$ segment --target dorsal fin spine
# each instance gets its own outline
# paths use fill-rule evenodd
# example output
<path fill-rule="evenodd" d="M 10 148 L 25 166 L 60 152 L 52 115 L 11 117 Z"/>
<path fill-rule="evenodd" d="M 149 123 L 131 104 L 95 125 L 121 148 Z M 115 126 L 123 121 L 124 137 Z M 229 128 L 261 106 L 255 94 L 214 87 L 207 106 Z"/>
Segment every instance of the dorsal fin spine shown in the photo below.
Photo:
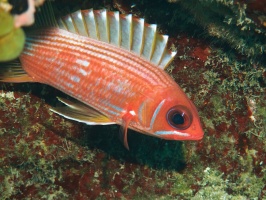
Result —
<path fill-rule="evenodd" d="M 57 27 L 64 30 L 67 30 L 67 28 L 64 23 L 62 19 L 60 17 L 57 21 Z"/>
<path fill-rule="evenodd" d="M 132 32 L 131 33 L 132 27 L 132 15 L 130 14 L 128 15 L 120 15 L 120 26 L 121 36 L 121 40 L 120 47 L 124 48 L 125 49 L 130 51 L 131 44 Z"/>
<path fill-rule="evenodd" d="M 74 28 L 74 23 L 71 17 L 71 15 L 67 15 L 63 17 L 62 18 L 62 19 L 64 23 L 65 24 L 68 31 L 74 33 L 78 34 L 76 31 L 75 26 Z"/>
<path fill-rule="evenodd" d="M 104 42 L 110 43 L 109 42 L 108 28 L 107 13 L 105 9 L 101 9 L 103 10 L 95 10 L 94 13 L 94 17 L 97 30 L 98 39 Z"/>
<path fill-rule="evenodd" d="M 82 21 L 84 26 L 85 36 L 89 37 L 89 32 L 87 22 L 86 22 L 84 13 L 81 9 L 80 11 L 81 17 L 82 17 Z"/>
<path fill-rule="evenodd" d="M 157 35 L 159 35 L 157 32 L 157 26 L 158 25 L 154 24 L 154 32 L 153 39 L 151 47 L 150 54 L 148 60 L 151 60 L 155 50 L 156 41 L 157 37 Z"/>
<path fill-rule="evenodd" d="M 163 53 L 164 53 L 165 48 L 166 50 L 166 45 L 168 40 L 168 36 L 166 35 L 161 35 L 157 33 L 156 36 L 155 47 L 152 55 L 151 62 L 152 62 L 157 65 L 161 62 Z"/>
<path fill-rule="evenodd" d="M 87 30 L 86 29 L 86 25 L 84 21 L 84 17 L 82 16 L 82 12 L 79 10 L 71 14 L 72 21 L 73 21 L 76 32 L 80 35 L 84 36 L 88 36 Z"/>
<path fill-rule="evenodd" d="M 142 54 L 141 54 L 145 59 L 150 60 L 152 54 L 155 37 L 157 25 L 153 24 L 145 24 L 144 35 L 144 42 L 145 40 L 144 44 Z"/>
<path fill-rule="evenodd" d="M 78 29 L 77 22 L 78 24 L 78 19 L 75 18 L 75 13 L 71 13 L 73 14 L 70 14 L 71 20 L 73 24 L 73 27 L 75 31 L 75 33 L 81 35 L 81 34 Z"/>
<path fill-rule="evenodd" d="M 159 65 L 160 68 L 165 69 L 170 63 L 174 58 L 174 56 L 175 56 L 177 52 L 170 52 L 169 54 L 169 50 L 165 49 L 165 50 L 162 56 L 162 59 Z"/>
<path fill-rule="evenodd" d="M 134 17 L 132 23 L 132 31 L 133 37 L 132 42 L 132 46 L 131 50 L 138 55 L 141 55 L 142 50 L 143 52 L 143 47 L 144 29 L 144 19 L 142 18 L 138 18 Z"/>
<path fill-rule="evenodd" d="M 93 38 L 94 39 L 98 39 L 97 33 L 97 29 L 94 17 L 94 14 L 92 9 L 87 9 L 89 10 L 84 10 L 82 11 L 84 19 L 86 24 L 89 37 Z"/>
<path fill-rule="evenodd" d="M 119 26 L 120 22 L 119 13 L 118 11 L 114 12 L 110 12 L 106 13 L 108 14 L 109 32 L 110 43 L 116 46 L 120 46 L 121 37 L 120 36 L 120 24 Z"/>

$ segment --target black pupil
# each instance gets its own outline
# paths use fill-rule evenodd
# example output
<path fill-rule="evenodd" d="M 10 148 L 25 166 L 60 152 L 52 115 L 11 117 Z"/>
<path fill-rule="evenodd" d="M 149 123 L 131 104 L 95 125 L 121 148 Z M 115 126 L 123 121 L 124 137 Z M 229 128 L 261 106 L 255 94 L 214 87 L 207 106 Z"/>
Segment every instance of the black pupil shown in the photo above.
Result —
<path fill-rule="evenodd" d="M 173 115 L 172 118 L 172 122 L 177 125 L 182 124 L 184 124 L 184 117 L 181 115 L 183 114 L 177 113 Z"/>

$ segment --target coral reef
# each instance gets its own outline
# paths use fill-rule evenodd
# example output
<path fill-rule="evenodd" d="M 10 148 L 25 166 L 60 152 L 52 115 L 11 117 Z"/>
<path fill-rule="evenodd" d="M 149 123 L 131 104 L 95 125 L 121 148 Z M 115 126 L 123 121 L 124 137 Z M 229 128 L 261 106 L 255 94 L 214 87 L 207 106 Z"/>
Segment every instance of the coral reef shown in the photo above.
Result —
<path fill-rule="evenodd" d="M 49 111 L 50 107 L 57 104 L 56 97 L 65 95 L 50 87 L 39 84 L 1 84 L 0 97 L 0 199 L 22 199 L 26 198 L 43 199 L 230 199 L 251 199 L 258 200 L 266 198 L 266 82 L 265 55 L 265 18 L 266 12 L 260 1 L 202 0 L 198 1 L 172 0 L 141 0 L 87 1 L 55 0 L 55 6 L 59 8 L 74 7 L 81 3 L 83 8 L 91 6 L 98 8 L 118 9 L 122 12 L 144 17 L 151 23 L 158 23 L 162 32 L 169 34 L 172 42 L 169 48 L 176 49 L 178 53 L 174 61 L 167 70 L 170 74 L 196 104 L 204 127 L 205 135 L 202 141 L 166 141 L 130 131 L 128 140 L 131 148 L 129 153 L 118 140 L 119 126 L 88 126 L 65 119 Z"/>

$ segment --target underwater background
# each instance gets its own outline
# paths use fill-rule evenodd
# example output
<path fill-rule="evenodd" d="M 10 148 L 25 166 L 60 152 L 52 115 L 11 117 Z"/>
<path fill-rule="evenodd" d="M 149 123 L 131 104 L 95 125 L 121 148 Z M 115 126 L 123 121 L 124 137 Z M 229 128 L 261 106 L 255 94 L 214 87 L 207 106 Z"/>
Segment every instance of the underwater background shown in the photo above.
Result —
<path fill-rule="evenodd" d="M 161 33 L 170 35 L 170 48 L 177 51 L 177 55 L 166 71 L 173 77 L 195 104 L 198 109 L 205 135 L 201 141 L 167 141 L 130 131 L 128 138 L 130 151 L 126 150 L 118 139 L 119 126 L 91 126 L 68 120 L 53 113 L 48 109 L 57 104 L 57 96 L 64 97 L 63 93 L 51 87 L 36 83 L 26 83 L 18 84 L 0 83 L 0 199 L 194 199 L 226 199 L 243 200 L 247 199 L 258 200 L 266 199 L 266 54 L 266 0 L 260 0 L 118 0 L 54 0 L 53 5 L 58 10 L 66 12 L 80 8 L 84 9 L 91 8 L 97 9 L 118 10 L 123 13 L 145 18 L 146 22 L 158 24 Z M 40 6 L 36 12 L 42 11 Z"/>

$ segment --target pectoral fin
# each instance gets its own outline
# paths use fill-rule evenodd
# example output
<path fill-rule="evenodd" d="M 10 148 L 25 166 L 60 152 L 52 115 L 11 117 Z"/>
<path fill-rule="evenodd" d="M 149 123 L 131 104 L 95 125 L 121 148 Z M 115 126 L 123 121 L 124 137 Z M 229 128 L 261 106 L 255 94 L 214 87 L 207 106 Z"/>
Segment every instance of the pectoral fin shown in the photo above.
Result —
<path fill-rule="evenodd" d="M 127 130 L 130 122 L 134 116 L 134 112 L 131 111 L 127 113 L 122 117 L 122 123 L 120 128 L 120 132 L 119 136 L 120 140 L 124 145 L 127 150 L 129 150 L 129 147 L 127 137 Z"/>
<path fill-rule="evenodd" d="M 85 123 L 89 125 L 103 125 L 116 124 L 104 115 L 96 110 L 78 101 L 71 101 L 66 99 L 60 98 L 57 99 L 66 105 L 67 106 L 61 107 L 51 108 L 50 110 L 66 118 L 77 121 Z"/>

